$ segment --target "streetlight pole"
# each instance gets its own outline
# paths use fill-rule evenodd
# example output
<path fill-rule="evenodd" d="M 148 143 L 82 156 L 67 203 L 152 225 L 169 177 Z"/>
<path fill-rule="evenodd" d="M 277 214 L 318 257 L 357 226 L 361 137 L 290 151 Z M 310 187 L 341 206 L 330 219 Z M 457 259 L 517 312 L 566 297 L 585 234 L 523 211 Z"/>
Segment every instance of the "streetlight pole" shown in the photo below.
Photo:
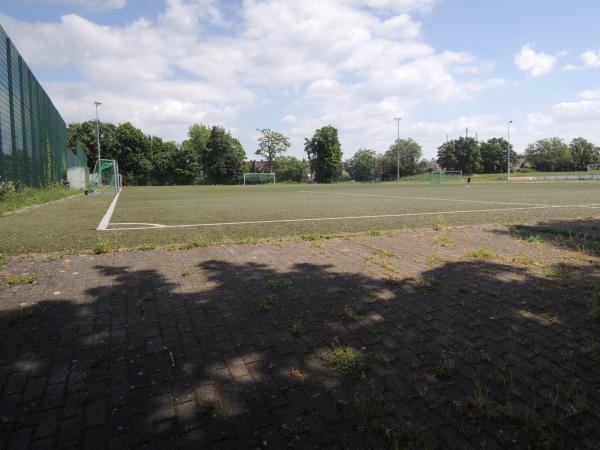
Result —
<path fill-rule="evenodd" d="M 400 148 L 399 143 L 400 139 L 399 137 L 399 133 L 400 121 L 403 119 L 400 117 L 395 117 L 394 119 L 397 123 L 397 139 L 396 143 L 397 147 L 397 181 L 399 181 L 400 167 Z"/>
<path fill-rule="evenodd" d="M 95 101 L 94 103 L 96 112 L 96 126 L 97 148 L 97 156 L 98 174 L 98 178 L 97 182 L 100 183 L 101 170 L 100 165 L 101 152 L 100 145 L 100 136 L 99 125 L 98 110 L 98 106 L 102 105 L 102 103 L 100 102 Z"/>
<path fill-rule="evenodd" d="M 510 153 L 511 149 L 510 144 L 510 126 L 513 122 L 511 119 L 508 123 L 508 140 L 507 159 L 507 182 L 510 182 Z"/>

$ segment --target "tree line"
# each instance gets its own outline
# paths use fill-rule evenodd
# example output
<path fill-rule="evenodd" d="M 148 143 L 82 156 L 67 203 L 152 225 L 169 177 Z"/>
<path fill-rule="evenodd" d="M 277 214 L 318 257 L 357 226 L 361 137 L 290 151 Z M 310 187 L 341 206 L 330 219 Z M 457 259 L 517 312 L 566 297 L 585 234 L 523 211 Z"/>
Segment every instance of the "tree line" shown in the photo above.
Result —
<path fill-rule="evenodd" d="M 510 144 L 504 138 L 492 138 L 487 141 L 482 142 L 470 137 L 462 137 L 446 142 L 438 147 L 437 162 L 441 168 L 448 170 L 461 170 L 465 173 L 471 174 L 478 173 L 499 173 L 506 172 L 508 168 L 508 161 L 507 157 L 510 151 L 511 166 L 515 166 L 518 160 L 527 168 L 538 171 L 572 171 L 585 170 L 589 164 L 600 164 L 600 148 L 582 137 L 573 139 L 569 145 L 559 138 L 542 139 L 528 145 L 523 155 L 518 155 Z"/>
<path fill-rule="evenodd" d="M 306 160 L 284 155 L 290 146 L 289 139 L 283 134 L 268 128 L 260 129 L 255 154 L 266 161 L 265 172 L 274 172 L 278 181 L 304 182 L 308 180 L 323 183 L 345 180 L 367 181 L 391 179 L 423 173 L 437 166 L 447 170 L 460 170 L 464 173 L 501 173 L 506 171 L 508 151 L 511 161 L 526 160 L 529 167 L 539 171 L 585 170 L 587 164 L 600 164 L 600 148 L 583 138 L 574 139 L 568 146 L 560 138 L 543 139 L 529 145 L 523 155 L 518 155 L 505 139 L 496 137 L 483 142 L 467 136 L 448 141 L 438 147 L 437 162 L 422 159 L 422 147 L 412 139 L 398 139 L 382 154 L 366 148 L 360 149 L 350 158 L 342 162 L 342 151 L 337 129 L 329 124 L 316 130 L 313 136 L 305 139 Z M 185 140 L 179 143 L 148 135 L 128 122 L 117 125 L 105 122 L 100 124 L 100 139 L 102 158 L 117 159 L 125 184 L 138 185 L 240 184 L 244 173 L 257 170 L 246 163 L 246 153 L 240 141 L 222 127 L 197 124 L 190 126 Z M 96 122 L 90 121 L 70 124 L 67 131 L 68 145 L 73 149 L 77 140 L 86 153 L 92 169 L 96 158 Z"/>

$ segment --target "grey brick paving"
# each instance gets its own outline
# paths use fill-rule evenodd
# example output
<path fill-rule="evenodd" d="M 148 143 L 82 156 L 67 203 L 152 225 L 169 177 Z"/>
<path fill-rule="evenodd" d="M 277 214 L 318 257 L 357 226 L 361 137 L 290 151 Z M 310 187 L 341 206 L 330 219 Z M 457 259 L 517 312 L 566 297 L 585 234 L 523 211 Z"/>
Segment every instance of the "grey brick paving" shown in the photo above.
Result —
<path fill-rule="evenodd" d="M 37 282 L 0 289 L 0 446 L 7 448 L 406 448 L 600 448 L 600 324 L 591 317 L 593 302 L 598 302 L 600 269 L 591 239 L 559 238 L 536 229 L 510 230 L 504 227 L 471 227 L 437 231 L 424 230 L 258 246 L 227 246 L 176 252 L 158 251 L 69 256 L 60 260 L 45 256 L 14 257 L 4 270 L 5 274 L 37 273 Z M 326 363 L 333 348 L 350 345 L 367 357 L 367 369 L 357 377 L 339 378 Z M 483 247 L 497 254 L 486 261 L 467 256 L 465 251 Z M 526 233 L 543 236 L 543 243 L 525 242 Z M 450 239 L 444 247 L 434 240 L 442 235 Z"/>

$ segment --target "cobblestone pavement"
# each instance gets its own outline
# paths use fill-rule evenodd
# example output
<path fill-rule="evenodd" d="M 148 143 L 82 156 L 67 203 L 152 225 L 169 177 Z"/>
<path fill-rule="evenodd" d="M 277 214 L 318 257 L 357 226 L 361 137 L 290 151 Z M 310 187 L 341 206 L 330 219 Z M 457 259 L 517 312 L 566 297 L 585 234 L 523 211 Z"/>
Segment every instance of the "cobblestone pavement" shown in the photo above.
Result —
<path fill-rule="evenodd" d="M 323 239 L 254 246 L 227 246 L 178 251 L 125 252 L 100 255 L 14 257 L 3 270 L 4 286 L 0 293 L 0 448 L 325 448 L 600 448 L 600 275 L 594 224 L 584 223 L 589 238 L 550 232 L 544 227 L 478 227 L 390 232 L 375 236 Z M 34 273 L 29 279 L 14 277 Z"/>

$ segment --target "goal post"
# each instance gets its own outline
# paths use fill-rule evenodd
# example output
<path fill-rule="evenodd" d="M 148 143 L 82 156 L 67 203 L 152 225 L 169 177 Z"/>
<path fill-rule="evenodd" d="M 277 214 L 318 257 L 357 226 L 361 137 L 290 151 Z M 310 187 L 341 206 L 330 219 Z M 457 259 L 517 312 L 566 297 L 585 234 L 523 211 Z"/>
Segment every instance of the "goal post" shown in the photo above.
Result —
<path fill-rule="evenodd" d="M 463 181 L 463 175 L 461 170 L 440 170 L 438 171 L 428 172 L 424 174 L 424 182 L 435 183 L 456 182 Z"/>
<path fill-rule="evenodd" d="M 243 173 L 243 185 L 254 184 L 266 184 L 271 183 L 275 184 L 276 180 L 275 173 Z"/>
<path fill-rule="evenodd" d="M 116 160 L 100 159 L 95 164 L 94 169 L 89 178 L 88 193 L 93 194 L 111 194 L 116 195 L 122 189 L 122 178 L 118 168 L 118 164 Z"/>

